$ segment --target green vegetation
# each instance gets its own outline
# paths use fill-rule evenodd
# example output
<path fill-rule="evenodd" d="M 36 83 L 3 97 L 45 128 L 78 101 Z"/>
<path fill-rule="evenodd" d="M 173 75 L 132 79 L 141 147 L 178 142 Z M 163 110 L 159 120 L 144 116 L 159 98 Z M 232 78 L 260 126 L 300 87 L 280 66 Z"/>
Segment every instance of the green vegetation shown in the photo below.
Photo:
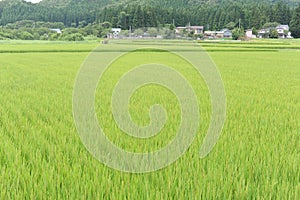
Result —
<path fill-rule="evenodd" d="M 23 20 L 14 23 L 10 23 L 0 28 L 0 40 L 9 40 L 13 39 L 30 40 L 42 40 L 59 41 L 57 40 L 66 41 L 72 41 L 93 40 L 104 37 L 110 32 L 111 24 L 107 22 L 99 24 L 93 24 L 83 25 L 76 28 L 72 27 L 65 27 L 63 23 L 59 22 L 60 23 L 54 22 L 42 22 L 40 21 L 36 22 L 32 20 Z M 59 32 L 55 31 L 58 30 Z"/>
<path fill-rule="evenodd" d="M 240 38 L 245 37 L 245 33 L 243 29 L 235 28 L 234 30 L 233 28 L 232 35 L 232 39 L 235 40 L 242 39 Z"/>
<path fill-rule="evenodd" d="M 93 158 L 85 148 L 76 132 L 72 111 L 72 92 L 77 72 L 90 51 L 99 44 L 94 43 L 42 42 L 0 42 L 0 85 L 1 91 L 0 100 L 1 104 L 0 113 L 0 199 L 7 199 L 198 199 L 300 199 L 300 170 L 299 166 L 300 116 L 300 42 L 296 40 L 258 40 L 247 42 L 199 42 L 208 52 L 220 71 L 227 93 L 227 119 L 220 139 L 211 153 L 204 159 L 199 159 L 199 149 L 209 124 L 210 114 L 210 107 L 208 91 L 202 79 L 190 65 L 173 54 L 160 51 L 138 51 L 130 53 L 116 62 L 106 71 L 96 94 L 96 109 L 100 125 L 104 125 L 109 138 L 118 145 L 132 151 L 144 151 L 160 148 L 172 139 L 180 118 L 179 106 L 173 94 L 161 87 L 155 85 L 141 88 L 132 97 L 130 107 L 133 120 L 142 125 L 149 122 L 148 110 L 150 105 L 160 103 L 168 109 L 169 120 L 161 135 L 147 141 L 137 140 L 130 138 L 117 129 L 110 115 L 109 94 L 121 74 L 130 70 L 132 64 L 147 61 L 161 62 L 173 67 L 181 73 L 190 81 L 196 92 L 201 113 L 201 123 L 197 137 L 187 153 L 172 165 L 156 172 L 145 174 L 132 174 L 119 172 L 108 168 Z M 177 48 L 189 49 L 190 42 L 176 41 L 126 41 L 121 43 L 107 44 L 126 49 L 128 46 L 140 48 L 149 45 L 159 48 L 168 45 Z"/>
<path fill-rule="evenodd" d="M 299 29 L 300 25 L 300 5 L 295 11 L 291 21 L 290 23 L 291 27 L 291 32 L 292 30 L 293 34 L 296 38 L 300 38 L 300 27 Z"/>
<path fill-rule="evenodd" d="M 223 0 L 213 1 L 209 0 L 193 1 L 173 0 L 169 1 L 161 0 L 95 0 L 91 1 L 83 0 L 68 0 L 56 1 L 44 0 L 37 4 L 27 3 L 22 0 L 4 0 L 0 2 L 0 25 L 5 26 L 20 21 L 27 20 L 31 20 L 35 22 L 42 22 L 63 23 L 63 26 L 81 28 L 87 26 L 98 26 L 103 23 L 109 23 L 114 27 L 119 27 L 125 30 L 149 27 L 163 27 L 174 22 L 176 26 L 184 26 L 190 23 L 192 25 L 202 25 L 211 30 L 220 30 L 228 25 L 233 28 L 238 26 L 239 19 L 244 30 L 252 28 L 260 29 L 266 22 L 277 22 L 281 24 L 290 24 L 292 17 L 295 12 L 295 7 L 298 6 L 297 2 L 289 0 L 288 1 L 276 0 Z M 54 29 L 59 27 L 50 27 Z M 299 29 L 296 25 L 295 28 Z"/>

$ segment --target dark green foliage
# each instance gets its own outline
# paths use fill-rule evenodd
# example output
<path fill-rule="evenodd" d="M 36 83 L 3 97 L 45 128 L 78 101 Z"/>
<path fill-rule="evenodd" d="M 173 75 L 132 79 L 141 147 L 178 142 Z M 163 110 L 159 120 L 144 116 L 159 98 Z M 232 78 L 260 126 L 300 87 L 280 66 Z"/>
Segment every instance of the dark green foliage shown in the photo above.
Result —
<path fill-rule="evenodd" d="M 225 25 L 225 29 L 226 28 L 230 30 L 233 30 L 235 28 L 236 24 L 237 23 L 231 22 L 229 22 L 229 23 Z"/>
<path fill-rule="evenodd" d="M 18 35 L 18 39 L 19 38 L 22 40 L 33 40 L 34 38 L 32 34 L 26 31 L 22 31 L 24 32 L 20 32 Z"/>
<path fill-rule="evenodd" d="M 277 33 L 276 29 L 270 29 L 270 36 L 268 37 L 275 39 L 273 38 L 278 38 L 279 36 L 278 31 Z"/>
<path fill-rule="evenodd" d="M 290 25 L 290 29 L 292 33 L 293 37 L 298 38 L 300 38 L 300 5 L 295 11 L 292 19 Z"/>
<path fill-rule="evenodd" d="M 244 29 L 252 29 L 257 30 L 261 28 L 273 28 L 280 24 L 290 24 L 294 36 L 299 37 L 300 14 L 295 11 L 292 23 L 291 20 L 294 10 L 287 0 L 283 4 L 281 0 L 213 0 L 124 0 L 44 0 L 37 4 L 27 3 L 22 0 L 2 0 L 0 3 L 0 24 L 7 29 L 17 30 L 21 28 L 28 28 L 26 31 L 33 35 L 34 39 L 40 38 L 45 39 L 60 39 L 66 37 L 56 36 L 49 32 L 49 28 L 54 28 L 65 29 L 65 34 L 72 34 L 79 33 L 85 37 L 89 36 L 94 37 L 105 37 L 110 31 L 111 27 L 118 27 L 124 30 L 134 29 L 149 27 L 170 27 L 171 32 L 166 33 L 171 39 L 174 35 L 173 31 L 175 26 L 198 25 L 203 25 L 206 30 L 219 30 L 225 28 L 232 30 L 237 27 Z M 16 39 L 20 37 L 14 34 L 10 38 Z M 157 35 L 153 29 L 151 35 Z M 190 33 L 186 33 L 187 37 L 193 35 Z M 270 23 L 270 21 L 276 21 L 276 23 Z M 9 38 L 6 36 L 0 36 L 3 38 Z M 240 38 L 240 33 L 236 35 Z"/>
<path fill-rule="evenodd" d="M 237 40 L 245 36 L 244 30 L 236 28 L 232 31 L 232 38 L 233 40 Z"/>
<path fill-rule="evenodd" d="M 262 28 L 267 29 L 273 29 L 277 27 L 277 26 L 281 24 L 277 22 L 268 22 L 266 23 L 262 26 Z"/>
<path fill-rule="evenodd" d="M 258 30 L 256 28 L 252 28 L 252 31 L 253 35 L 258 35 Z"/>
<path fill-rule="evenodd" d="M 156 27 L 160 24 L 163 25 L 175 22 L 175 26 L 184 26 L 189 23 L 192 25 L 201 25 L 208 26 L 212 30 L 224 28 L 227 24 L 231 30 L 238 24 L 240 18 L 242 28 L 246 29 L 254 27 L 258 29 L 264 24 L 272 20 L 282 24 L 288 24 L 291 19 L 291 8 L 285 3 L 271 3 L 267 0 L 241 0 L 237 1 L 223 0 L 216 1 L 202 0 L 195 1 L 173 0 L 166 1 L 164 0 L 100 0 L 65 0 L 61 1 L 55 0 L 44 0 L 40 3 L 36 4 L 26 3 L 21 0 L 13 1 L 5 0 L 0 3 L 0 24 L 4 25 L 18 21 L 27 20 L 53 22 L 61 22 L 64 26 L 71 27 L 83 27 L 91 23 L 98 23 L 109 22 L 112 26 L 124 29 L 146 27 Z"/>
<path fill-rule="evenodd" d="M 71 41 L 83 41 L 84 39 L 83 35 L 79 33 L 73 33 L 71 34 L 67 34 L 62 36 L 62 40 Z"/>

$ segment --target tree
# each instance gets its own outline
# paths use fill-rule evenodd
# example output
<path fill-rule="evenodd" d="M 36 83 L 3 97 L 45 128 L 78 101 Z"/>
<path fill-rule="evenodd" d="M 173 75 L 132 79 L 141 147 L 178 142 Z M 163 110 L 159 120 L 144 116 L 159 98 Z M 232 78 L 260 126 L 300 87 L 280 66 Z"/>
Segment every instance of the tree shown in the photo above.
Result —
<path fill-rule="evenodd" d="M 176 28 L 174 24 L 170 24 L 169 29 L 172 31 L 176 29 L 174 28 Z"/>
<path fill-rule="evenodd" d="M 263 27 L 265 29 L 270 29 L 275 28 L 279 25 L 281 25 L 277 22 L 268 22 L 264 24 Z"/>
<path fill-rule="evenodd" d="M 127 16 L 126 12 L 122 11 L 119 13 L 118 19 L 117 26 L 123 29 L 127 29 L 128 27 L 128 14 Z"/>
<path fill-rule="evenodd" d="M 151 38 L 152 37 L 156 37 L 158 33 L 158 32 L 156 28 L 150 28 L 149 27 L 148 32 Z"/>
<path fill-rule="evenodd" d="M 144 32 L 142 29 L 136 29 L 134 32 L 135 35 L 138 36 L 142 36 Z"/>
<path fill-rule="evenodd" d="M 72 33 L 74 34 L 69 34 L 65 36 L 64 35 L 61 39 L 63 40 L 70 41 L 83 41 L 84 39 L 83 35 L 79 33 Z"/>
<path fill-rule="evenodd" d="M 279 35 L 276 29 L 270 29 L 270 36 L 268 37 L 275 39 L 273 38 L 278 38 L 279 36 Z"/>
<path fill-rule="evenodd" d="M 230 23 L 226 24 L 225 28 L 230 29 L 228 30 L 233 30 L 236 24 L 237 23 L 232 22 L 228 22 Z"/>
<path fill-rule="evenodd" d="M 244 30 L 242 29 L 235 28 L 232 32 L 232 39 L 234 40 L 238 40 L 240 38 L 245 36 Z"/>
<path fill-rule="evenodd" d="M 257 35 L 256 36 L 258 35 L 258 30 L 254 27 L 253 26 L 252 31 L 253 35 Z"/>
<path fill-rule="evenodd" d="M 53 33 L 51 34 L 50 34 L 48 39 L 52 40 L 53 41 L 58 40 L 60 36 L 61 35 L 57 33 Z"/>
<path fill-rule="evenodd" d="M 102 23 L 102 27 L 106 29 L 108 29 L 112 27 L 112 24 L 110 22 L 106 21 Z"/>
<path fill-rule="evenodd" d="M 33 40 L 34 38 L 34 36 L 30 33 L 26 31 L 22 32 L 19 34 L 19 39 L 26 40 Z"/>
<path fill-rule="evenodd" d="M 295 9 L 292 19 L 290 23 L 290 29 L 293 37 L 298 38 L 300 38 L 300 5 L 299 7 Z"/>

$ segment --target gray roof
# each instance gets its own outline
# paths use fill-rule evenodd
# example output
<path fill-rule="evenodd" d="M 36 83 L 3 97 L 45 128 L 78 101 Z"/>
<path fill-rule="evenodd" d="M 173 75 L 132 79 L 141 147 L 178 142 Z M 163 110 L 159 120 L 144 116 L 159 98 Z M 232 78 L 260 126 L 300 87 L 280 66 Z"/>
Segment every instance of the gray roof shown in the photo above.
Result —
<path fill-rule="evenodd" d="M 287 25 L 280 25 L 276 27 L 276 29 L 280 29 L 289 30 L 289 26 Z"/>

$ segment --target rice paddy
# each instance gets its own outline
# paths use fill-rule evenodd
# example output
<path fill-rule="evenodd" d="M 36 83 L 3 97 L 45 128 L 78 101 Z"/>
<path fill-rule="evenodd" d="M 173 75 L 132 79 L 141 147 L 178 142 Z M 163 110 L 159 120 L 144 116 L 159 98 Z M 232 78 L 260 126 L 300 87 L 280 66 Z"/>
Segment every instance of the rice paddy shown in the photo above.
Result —
<path fill-rule="evenodd" d="M 134 152 L 151 152 L 166 146 L 176 134 L 180 120 L 180 106 L 174 94 L 169 90 L 158 85 L 145 86 L 136 91 L 130 100 L 129 109 L 133 121 L 140 126 L 146 126 L 150 120 L 148 112 L 151 105 L 160 104 L 166 109 L 168 120 L 160 134 L 146 140 L 129 137 L 115 124 L 110 105 L 112 90 L 122 75 L 143 62 L 156 62 L 171 66 L 182 74 L 194 88 L 199 105 L 200 123 L 195 140 L 186 153 L 170 166 L 154 172 L 138 174 L 122 172 L 109 168 L 94 158 L 84 146 L 77 132 L 73 116 L 72 104 L 73 90 L 79 69 L 91 51 L 100 44 L 94 43 L 46 43 L 0 42 L 0 195 L 0 199 L 300 199 L 300 193 L 300 50 L 300 42 L 296 40 L 271 40 L 233 43 L 225 42 L 198 42 L 200 52 L 200 45 L 207 51 L 220 72 L 226 92 L 227 103 L 226 120 L 220 137 L 216 145 L 209 155 L 202 160 L 199 156 L 199 150 L 209 126 L 211 114 L 210 96 L 205 82 L 191 64 L 168 52 L 153 50 L 131 52 L 114 62 L 104 74 L 97 88 L 95 96 L 95 109 L 99 123 L 111 141 L 122 149 Z M 174 41 L 132 41 L 118 42 L 106 44 L 120 50 L 130 48 L 154 47 L 161 48 L 168 46 L 174 49 L 188 50 L 196 42 Z"/>

